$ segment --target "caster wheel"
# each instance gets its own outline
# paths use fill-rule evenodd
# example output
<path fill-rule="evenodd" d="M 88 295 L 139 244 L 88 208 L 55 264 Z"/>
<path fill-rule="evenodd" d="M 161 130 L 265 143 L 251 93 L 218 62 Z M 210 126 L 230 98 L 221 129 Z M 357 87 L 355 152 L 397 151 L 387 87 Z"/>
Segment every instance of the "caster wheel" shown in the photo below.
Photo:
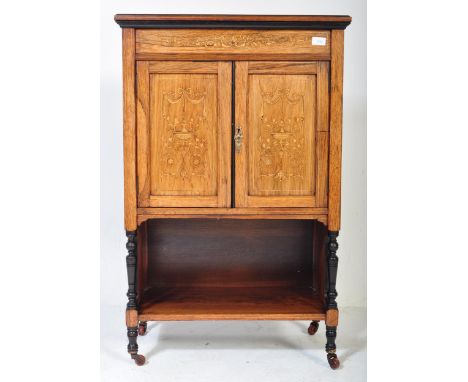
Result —
<path fill-rule="evenodd" d="M 144 323 L 140 323 L 138 327 L 138 335 L 140 336 L 144 336 L 146 334 L 147 330 L 147 326 L 146 322 Z"/>
<path fill-rule="evenodd" d="M 336 354 L 334 353 L 328 353 L 327 356 L 328 362 L 331 368 L 332 369 L 334 370 L 339 368 L 340 364 L 340 362 Z"/>
<path fill-rule="evenodd" d="M 308 329 L 308 334 L 310 335 L 314 335 L 317 331 L 319 327 L 319 322 L 315 321 L 312 321 Z"/>
<path fill-rule="evenodd" d="M 135 361 L 136 365 L 141 366 L 145 364 L 146 360 L 144 356 L 139 354 L 133 354 L 132 353 L 131 358 Z"/>

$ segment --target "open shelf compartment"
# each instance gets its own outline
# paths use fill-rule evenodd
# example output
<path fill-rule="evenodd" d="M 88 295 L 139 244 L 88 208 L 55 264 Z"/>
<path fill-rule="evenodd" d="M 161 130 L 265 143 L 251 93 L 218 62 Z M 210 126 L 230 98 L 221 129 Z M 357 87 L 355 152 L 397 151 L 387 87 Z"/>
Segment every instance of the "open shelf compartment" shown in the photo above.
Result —
<path fill-rule="evenodd" d="M 138 233 L 138 273 L 139 319 L 143 321 L 188 320 L 321 320 L 325 319 L 324 288 L 325 243 L 326 229 L 322 224 L 312 220 L 159 219 L 153 219 L 141 224 Z"/>

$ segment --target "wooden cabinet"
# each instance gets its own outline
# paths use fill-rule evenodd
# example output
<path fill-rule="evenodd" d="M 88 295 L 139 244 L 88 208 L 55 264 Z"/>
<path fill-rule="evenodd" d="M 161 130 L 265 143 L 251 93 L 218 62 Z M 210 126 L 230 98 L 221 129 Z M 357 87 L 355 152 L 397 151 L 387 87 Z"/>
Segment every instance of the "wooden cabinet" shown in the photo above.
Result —
<path fill-rule="evenodd" d="M 125 182 L 125 226 L 127 233 L 128 300 L 126 318 L 129 342 L 128 351 L 138 365 L 146 361 L 139 353 L 136 338 L 146 332 L 146 322 L 150 320 L 260 319 L 285 319 L 312 320 L 308 334 L 314 334 L 321 319 L 326 323 L 327 355 L 331 368 L 339 367 L 335 342 L 338 314 L 336 300 L 337 242 L 340 220 L 342 90 L 344 29 L 352 21 L 349 16 L 116 15 L 115 19 L 123 29 L 124 160 Z"/>

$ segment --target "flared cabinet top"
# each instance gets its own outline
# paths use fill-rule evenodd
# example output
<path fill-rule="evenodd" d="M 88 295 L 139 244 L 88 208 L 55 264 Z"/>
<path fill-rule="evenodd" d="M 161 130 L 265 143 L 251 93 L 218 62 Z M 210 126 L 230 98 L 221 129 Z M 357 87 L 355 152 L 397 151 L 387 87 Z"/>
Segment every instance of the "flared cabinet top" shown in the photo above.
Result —
<path fill-rule="evenodd" d="M 272 29 L 305 30 L 309 29 L 320 30 L 345 29 L 351 22 L 351 17 L 346 15 L 235 15 L 186 15 L 164 14 L 117 14 L 114 18 L 117 23 L 123 28 L 157 28 L 180 29 L 188 28 L 193 29 Z"/>

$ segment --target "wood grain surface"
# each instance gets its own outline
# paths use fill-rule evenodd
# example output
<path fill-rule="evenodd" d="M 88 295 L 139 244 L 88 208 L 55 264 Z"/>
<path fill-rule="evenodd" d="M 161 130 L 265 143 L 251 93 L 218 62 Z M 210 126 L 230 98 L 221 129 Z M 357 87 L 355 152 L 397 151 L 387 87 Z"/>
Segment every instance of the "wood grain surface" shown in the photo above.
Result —
<path fill-rule="evenodd" d="M 129 327 L 134 327 L 138 325 L 138 311 L 135 309 L 127 309 L 125 315 L 126 326 Z"/>
<path fill-rule="evenodd" d="M 328 96 L 328 66 L 321 63 L 257 62 L 236 62 L 236 123 L 243 131 L 243 144 L 239 152 L 235 153 L 236 169 L 236 182 L 235 207 L 327 207 L 328 146 L 328 101 L 322 98 Z"/>
<path fill-rule="evenodd" d="M 179 208 L 138 208 L 138 225 L 150 219 L 176 219 L 180 218 L 189 219 L 205 218 L 214 219 L 240 219 L 244 220 L 259 219 L 280 219 L 315 220 L 322 222 L 323 224 L 327 224 L 327 208 L 257 208 L 253 207 L 245 208 Z"/>
<path fill-rule="evenodd" d="M 331 83 L 330 126 L 329 181 L 329 194 L 328 198 L 329 216 L 328 227 L 330 231 L 339 231 L 340 227 L 341 201 L 341 167 L 342 133 L 342 107 L 343 85 L 343 63 L 344 41 L 344 31 L 332 31 Z"/>
<path fill-rule="evenodd" d="M 218 53 L 235 55 L 236 54 L 268 54 L 273 51 L 277 54 L 308 54 L 328 58 L 330 53 L 330 31 L 285 31 L 229 30 L 185 30 L 169 29 L 165 30 L 147 29 L 136 29 L 136 54 L 149 54 L 178 53 L 200 55 Z M 312 37 L 320 37 L 326 40 L 325 45 L 318 45 L 312 44 Z"/>
<path fill-rule="evenodd" d="M 338 309 L 328 309 L 326 312 L 326 319 L 325 319 L 327 327 L 328 326 L 334 326 L 334 327 L 338 326 L 339 313 Z"/>
<path fill-rule="evenodd" d="M 132 231 L 136 230 L 137 222 L 136 210 L 137 206 L 136 181 L 136 121 L 135 98 L 135 91 L 134 87 L 135 81 L 135 33 L 134 29 L 122 29 L 123 53 L 123 133 L 124 155 L 124 207 L 125 227 L 127 231 Z"/>
<path fill-rule="evenodd" d="M 297 21 L 312 22 L 316 21 L 331 22 L 351 22 L 351 17 L 346 15 L 236 15 L 214 14 L 134 14 L 117 14 L 113 17 L 116 21 L 123 20 L 179 20 L 183 21 L 198 20 L 231 21 Z"/>
<path fill-rule="evenodd" d="M 167 288 L 155 288 L 147 292 L 139 314 L 139 319 L 144 321 L 151 320 L 163 321 L 176 320 L 323 320 L 325 316 L 324 308 L 318 297 L 314 295 L 310 289 L 304 288 L 208 288 L 184 288 L 171 287 Z"/>
<path fill-rule="evenodd" d="M 192 65 L 182 62 L 152 62 L 138 61 L 138 165 L 139 207 L 227 207 L 230 203 L 230 172 L 231 64 L 223 62 L 215 63 L 197 63 Z"/>
<path fill-rule="evenodd" d="M 137 231 L 137 278 L 136 283 L 138 310 L 126 310 L 126 326 L 136 327 L 139 320 L 325 320 L 327 326 L 338 326 L 338 309 L 326 309 L 327 267 L 326 243 L 328 231 L 339 231 L 341 207 L 341 166 L 344 29 L 351 21 L 350 16 L 147 15 L 116 15 L 115 20 L 122 26 L 123 56 L 124 211 L 126 231 Z M 237 127 L 243 132 L 240 149 L 236 152 L 233 138 Z M 323 39 L 320 45 L 314 37 Z"/>
<path fill-rule="evenodd" d="M 313 287 L 314 278 L 312 264 L 313 228 L 314 220 L 250 220 L 244 221 L 228 219 L 159 219 L 148 221 L 148 272 L 150 277 L 146 286 L 221 286 L 225 287 L 252 286 L 288 286 Z"/>

